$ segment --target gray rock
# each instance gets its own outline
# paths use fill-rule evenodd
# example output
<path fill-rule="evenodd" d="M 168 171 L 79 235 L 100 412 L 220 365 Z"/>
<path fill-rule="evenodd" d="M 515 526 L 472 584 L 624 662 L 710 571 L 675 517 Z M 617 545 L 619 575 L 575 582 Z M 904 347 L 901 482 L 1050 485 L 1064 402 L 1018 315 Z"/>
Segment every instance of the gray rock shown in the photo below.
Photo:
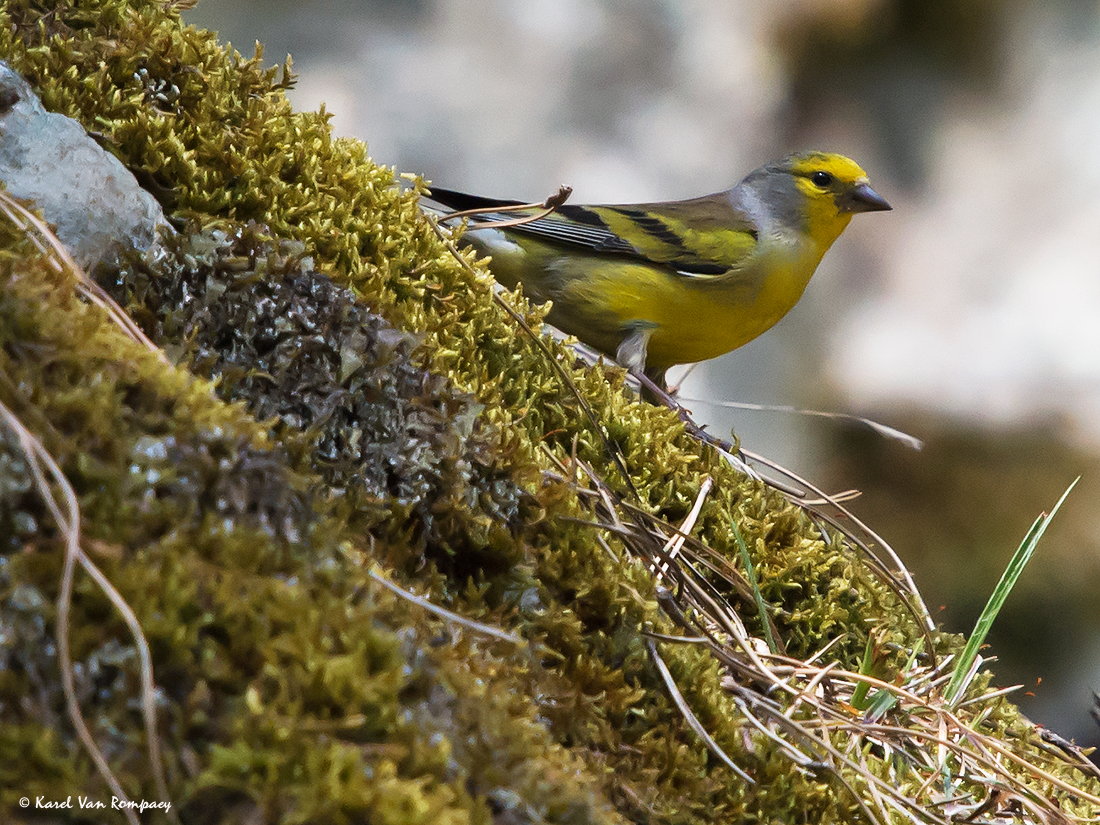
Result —
<path fill-rule="evenodd" d="M 4 62 L 0 60 L 0 179 L 11 194 L 34 202 L 76 261 L 89 270 L 129 249 L 145 251 L 157 241 L 157 228 L 169 226 L 157 201 L 138 185 L 133 175 L 115 157 L 101 148 L 77 121 L 59 114 L 47 112 L 28 84 Z"/>

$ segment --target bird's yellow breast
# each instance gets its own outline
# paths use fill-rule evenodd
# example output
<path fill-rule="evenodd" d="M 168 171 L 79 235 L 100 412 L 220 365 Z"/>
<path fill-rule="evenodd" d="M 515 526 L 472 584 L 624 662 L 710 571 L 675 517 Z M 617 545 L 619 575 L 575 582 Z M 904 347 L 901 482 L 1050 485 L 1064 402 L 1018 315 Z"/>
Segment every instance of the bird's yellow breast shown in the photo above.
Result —
<path fill-rule="evenodd" d="M 659 267 L 639 263 L 575 258 L 562 263 L 562 285 L 549 320 L 581 338 L 605 331 L 604 338 L 614 330 L 620 336 L 633 329 L 651 329 L 647 352 L 647 366 L 661 368 L 713 358 L 745 344 L 774 325 L 797 303 L 824 252 L 812 241 L 770 243 L 740 270 L 721 276 L 687 276 Z"/>

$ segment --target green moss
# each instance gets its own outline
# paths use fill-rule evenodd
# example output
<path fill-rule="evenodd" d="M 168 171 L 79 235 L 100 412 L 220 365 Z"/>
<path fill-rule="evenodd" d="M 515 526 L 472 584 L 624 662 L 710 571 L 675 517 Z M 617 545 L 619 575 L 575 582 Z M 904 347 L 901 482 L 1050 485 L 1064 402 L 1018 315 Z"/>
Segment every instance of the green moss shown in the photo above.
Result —
<path fill-rule="evenodd" d="M 427 613 L 370 584 L 361 555 L 371 544 L 336 517 L 328 486 L 287 452 L 239 405 L 225 405 L 211 396 L 211 385 L 164 366 L 108 325 L 98 311 L 64 296 L 73 289 L 28 254 L 5 257 L 0 275 L 0 399 L 43 437 L 79 496 L 86 547 L 133 608 L 148 639 L 164 700 L 161 719 L 174 800 L 189 822 L 234 821 L 249 814 L 282 821 L 487 822 L 498 795 L 526 788 L 517 801 L 548 811 L 548 821 L 613 821 L 604 803 L 581 780 L 581 766 L 534 721 L 535 709 L 492 651 L 456 636 L 454 646 L 438 644 L 451 632 Z M 7 770 L 1 804 L 13 812 L 17 796 L 74 792 L 106 799 L 107 793 L 64 720 L 52 626 L 62 557 L 49 515 L 33 490 L 25 458 L 6 429 L 0 519 L 29 527 L 6 549 L 0 568 L 0 613 L 5 643 L 0 679 L 5 707 L 0 743 Z M 96 740 L 135 797 L 156 798 L 132 701 L 138 691 L 135 649 L 118 615 L 97 587 L 80 575 L 74 598 L 71 640 L 80 694 Z M 540 753 L 539 761 L 518 760 L 507 748 L 477 749 L 463 743 L 468 759 L 456 762 L 452 743 L 472 730 L 497 731 L 496 737 Z M 453 719 L 434 713 L 432 726 L 423 723 L 427 703 L 451 707 Z M 509 699 L 487 703 L 471 686 Z"/>
<path fill-rule="evenodd" d="M 686 724 L 647 654 L 645 630 L 677 631 L 658 607 L 654 578 L 614 534 L 595 528 L 593 507 L 547 456 L 581 459 L 638 511 L 677 524 L 689 511 L 705 474 L 716 482 L 692 533 L 723 558 L 736 560 L 735 518 L 788 653 L 806 657 L 828 643 L 840 666 L 856 670 L 872 626 L 902 649 L 884 667 L 896 666 L 920 634 L 891 591 L 866 571 L 853 547 L 819 529 L 803 511 L 692 442 L 672 413 L 633 401 L 617 368 L 577 368 L 567 347 L 544 344 L 577 386 L 578 400 L 543 353 L 493 301 L 489 276 L 454 259 L 418 213 L 418 182 L 402 189 L 393 171 L 374 165 L 361 142 L 331 139 L 324 114 L 292 113 L 283 95 L 288 76 L 232 54 L 159 3 L 101 0 L 42 11 L 30 1 L 0 3 L 0 49 L 40 90 L 47 107 L 77 117 L 157 195 L 183 233 L 156 255 L 99 276 L 178 367 L 170 368 L 126 339 L 14 237 L 0 259 L 0 398 L 45 442 L 79 495 L 86 549 L 135 608 L 153 653 L 172 796 L 186 821 L 563 822 L 837 821 L 857 818 L 858 804 L 834 778 L 798 769 L 775 743 L 748 725 L 715 657 L 696 645 L 660 645 L 688 704 L 723 749 L 758 780 L 749 787 L 710 754 Z M 46 777 L 86 795 L 106 792 L 65 721 L 52 640 L 62 556 L 58 536 L 11 434 L 0 433 L 0 631 L 25 641 L 4 649 L 0 679 L 0 754 L 17 760 L 0 788 L 4 808 Z M 72 640 L 86 715 L 128 790 L 155 796 L 134 705 L 138 681 L 132 640 L 105 597 L 83 576 L 75 594 Z M 471 618 L 507 625 L 529 640 L 527 649 L 485 640 L 377 587 L 367 571 L 384 567 L 409 587 Z M 715 593 L 741 608 L 750 630 L 760 628 L 755 604 L 714 578 Z M 536 328 L 541 315 L 513 299 Z M 1021 725 L 1011 710 L 1002 710 L 1004 726 Z"/>

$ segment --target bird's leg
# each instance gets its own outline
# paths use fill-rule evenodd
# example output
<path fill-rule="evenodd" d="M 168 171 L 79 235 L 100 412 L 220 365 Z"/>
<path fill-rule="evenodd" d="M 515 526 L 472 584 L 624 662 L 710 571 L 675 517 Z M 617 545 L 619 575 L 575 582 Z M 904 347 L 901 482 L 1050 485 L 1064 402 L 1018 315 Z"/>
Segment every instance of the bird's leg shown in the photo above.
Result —
<path fill-rule="evenodd" d="M 638 322 L 629 327 L 628 333 L 616 350 L 616 361 L 641 381 L 641 398 L 655 404 L 666 404 L 670 401 L 665 380 L 665 368 L 646 368 L 648 343 L 656 327 L 648 323 Z"/>
<path fill-rule="evenodd" d="M 717 437 L 705 432 L 705 427 L 695 423 L 691 416 L 690 411 L 685 408 L 671 395 L 666 391 L 664 370 L 651 370 L 644 373 L 636 374 L 641 384 L 641 397 L 653 404 L 664 406 L 675 411 L 689 433 L 704 442 L 732 455 L 741 456 L 739 445 Z"/>
<path fill-rule="evenodd" d="M 667 407 L 674 410 L 682 410 L 675 398 L 668 393 L 665 377 L 665 369 L 651 369 L 643 372 L 634 373 L 640 383 L 640 394 L 642 399 L 654 404 Z"/>

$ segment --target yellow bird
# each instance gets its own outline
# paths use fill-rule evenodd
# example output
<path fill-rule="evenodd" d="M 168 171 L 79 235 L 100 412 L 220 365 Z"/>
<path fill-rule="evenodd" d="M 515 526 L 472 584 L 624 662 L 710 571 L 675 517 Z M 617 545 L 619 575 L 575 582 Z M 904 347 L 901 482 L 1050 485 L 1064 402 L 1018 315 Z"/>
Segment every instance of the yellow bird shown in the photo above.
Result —
<path fill-rule="evenodd" d="M 808 152 L 789 156 L 760 167 L 730 190 L 682 201 L 630 205 L 560 206 L 555 212 L 524 224 L 502 229 L 470 227 L 462 242 L 490 256 L 490 271 L 507 288 L 522 284 L 524 293 L 536 302 L 552 301 L 548 322 L 616 360 L 635 373 L 643 372 L 663 388 L 665 372 L 670 366 L 710 359 L 740 347 L 772 327 L 797 303 L 822 257 L 856 213 L 891 209 L 888 203 L 870 187 L 865 171 L 853 161 L 838 154 Z M 478 219 L 504 220 L 539 212 L 491 212 L 520 202 L 490 199 L 432 187 L 430 199 L 454 210 L 490 210 Z"/>

